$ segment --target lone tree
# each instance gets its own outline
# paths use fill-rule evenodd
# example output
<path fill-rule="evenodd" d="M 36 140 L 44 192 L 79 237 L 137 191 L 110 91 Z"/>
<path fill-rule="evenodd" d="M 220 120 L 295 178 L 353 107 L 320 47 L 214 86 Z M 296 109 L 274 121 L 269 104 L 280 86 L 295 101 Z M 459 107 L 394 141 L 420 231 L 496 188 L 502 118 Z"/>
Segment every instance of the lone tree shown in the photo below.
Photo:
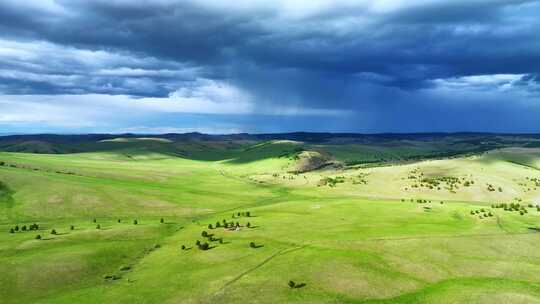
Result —
<path fill-rule="evenodd" d="M 160 220 L 160 223 L 164 223 L 164 219 L 162 217 Z"/>
<path fill-rule="evenodd" d="M 70 228 L 70 230 L 74 230 L 75 229 L 74 225 L 71 225 Z"/>
<path fill-rule="evenodd" d="M 249 244 L 250 248 L 256 248 L 257 247 L 255 243 L 254 242 L 250 242 Z"/>
<path fill-rule="evenodd" d="M 51 234 L 56 235 L 57 233 L 55 229 L 52 229 L 51 232 Z"/>
<path fill-rule="evenodd" d="M 120 223 L 121 223 L 121 219 L 118 219 L 117 222 Z"/>
<path fill-rule="evenodd" d="M 137 225 L 138 224 L 138 220 L 136 218 L 133 222 L 134 225 Z"/>

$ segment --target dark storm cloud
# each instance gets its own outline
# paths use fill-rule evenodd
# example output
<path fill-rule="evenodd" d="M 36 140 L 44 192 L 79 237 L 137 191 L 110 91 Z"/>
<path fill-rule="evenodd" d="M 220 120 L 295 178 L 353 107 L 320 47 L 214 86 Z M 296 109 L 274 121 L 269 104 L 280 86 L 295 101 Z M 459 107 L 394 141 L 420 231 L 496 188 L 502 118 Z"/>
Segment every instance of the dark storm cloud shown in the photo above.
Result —
<path fill-rule="evenodd" d="M 479 110 L 497 117 L 508 111 L 507 99 L 519 100 L 518 104 L 537 103 L 538 75 L 540 68 L 540 1 L 515 0 L 471 1 L 458 0 L 430 1 L 381 1 L 289 2 L 240 1 L 228 3 L 216 1 L 182 1 L 162 0 L 145 3 L 125 0 L 71 1 L 8 1 L 0 1 L 0 91 L 6 94 L 118 94 L 142 97 L 164 97 L 201 79 L 225 81 L 250 95 L 253 102 L 262 108 L 284 105 L 300 108 L 349 110 L 368 115 L 386 130 L 394 128 L 398 114 L 409 113 L 411 130 L 424 127 L 413 122 L 418 117 L 445 113 L 456 116 L 447 122 L 434 121 L 432 125 L 450 125 Z M 509 80 L 499 81 L 498 74 L 517 75 Z M 298 129 L 309 123 L 298 121 Z M 482 79 L 468 77 L 487 74 Z M 356 128 L 354 120 L 345 123 Z M 453 93 L 458 87 L 461 94 Z M 486 121 L 486 128 L 493 127 Z"/>

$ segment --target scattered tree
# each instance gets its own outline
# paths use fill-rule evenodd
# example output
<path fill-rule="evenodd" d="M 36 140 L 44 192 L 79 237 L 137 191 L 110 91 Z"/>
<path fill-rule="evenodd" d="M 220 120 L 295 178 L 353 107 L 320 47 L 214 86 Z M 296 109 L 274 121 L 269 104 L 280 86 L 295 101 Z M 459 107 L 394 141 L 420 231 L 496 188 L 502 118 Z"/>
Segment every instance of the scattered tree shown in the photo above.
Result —
<path fill-rule="evenodd" d="M 213 229 L 213 228 L 212 224 L 208 224 L 208 229 Z"/>
<path fill-rule="evenodd" d="M 201 236 L 203 237 L 207 237 L 208 235 L 209 234 L 205 231 L 202 231 Z"/>
<path fill-rule="evenodd" d="M 10 228 L 10 233 L 15 233 L 15 232 L 14 228 Z"/>
<path fill-rule="evenodd" d="M 51 234 L 56 235 L 57 233 L 55 229 L 52 229 L 51 232 Z"/>
<path fill-rule="evenodd" d="M 36 235 L 35 239 L 40 240 L 42 238 L 41 235 L 37 234 L 39 235 Z"/>
<path fill-rule="evenodd" d="M 295 288 L 296 285 L 294 281 L 290 280 L 288 283 L 288 286 L 291 288 Z"/>
<path fill-rule="evenodd" d="M 118 219 L 117 222 L 120 223 L 121 223 L 121 219 Z"/>
<path fill-rule="evenodd" d="M 251 226 L 250 222 L 249 221 L 246 225 L 246 227 L 250 228 Z"/>
<path fill-rule="evenodd" d="M 94 223 L 98 222 L 97 221 L 94 217 L 93 222 Z"/>
<path fill-rule="evenodd" d="M 164 223 L 164 219 L 162 217 L 160 220 L 160 223 Z"/>
<path fill-rule="evenodd" d="M 25 225 L 23 225 L 21 229 L 23 230 L 21 231 L 27 231 L 27 226 Z"/>
<path fill-rule="evenodd" d="M 99 229 L 101 228 L 99 223 L 98 225 L 97 223 L 96 229 L 100 230 Z"/>
<path fill-rule="evenodd" d="M 74 225 L 71 225 L 70 228 L 70 230 L 74 230 L 75 229 Z"/>
<path fill-rule="evenodd" d="M 257 247 L 255 243 L 254 242 L 250 242 L 249 244 L 250 248 L 256 248 Z"/>
<path fill-rule="evenodd" d="M 133 222 L 134 225 L 137 225 L 138 224 L 138 220 L 136 218 Z"/>

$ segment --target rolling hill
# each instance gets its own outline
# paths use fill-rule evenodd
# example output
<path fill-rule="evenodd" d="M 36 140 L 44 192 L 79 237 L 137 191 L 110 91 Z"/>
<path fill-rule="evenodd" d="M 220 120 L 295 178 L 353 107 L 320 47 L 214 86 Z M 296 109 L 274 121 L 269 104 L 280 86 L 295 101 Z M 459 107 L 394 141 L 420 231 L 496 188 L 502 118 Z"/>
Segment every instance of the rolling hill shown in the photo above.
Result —
<path fill-rule="evenodd" d="M 174 135 L 44 135 L 0 137 L 0 253 L 0 298 L 2 303 L 424 303 L 540 303 L 540 150 L 529 146 L 538 139 L 531 135 L 457 134 L 369 135 L 290 134 L 213 136 L 200 134 Z"/>

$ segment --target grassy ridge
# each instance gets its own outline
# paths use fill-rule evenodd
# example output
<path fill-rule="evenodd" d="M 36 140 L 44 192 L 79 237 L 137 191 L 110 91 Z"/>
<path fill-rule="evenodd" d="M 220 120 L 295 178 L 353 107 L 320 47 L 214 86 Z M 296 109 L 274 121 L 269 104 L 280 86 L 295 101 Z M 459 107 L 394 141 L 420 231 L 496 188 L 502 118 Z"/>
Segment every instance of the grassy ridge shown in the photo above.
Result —
<path fill-rule="evenodd" d="M 528 228 L 539 226 L 540 213 L 531 207 L 526 215 L 490 208 L 494 196 L 511 202 L 517 196 L 530 202 L 540 193 L 518 184 L 536 175 L 537 154 L 536 150 L 504 150 L 477 157 L 423 162 L 410 165 L 338 171 L 331 169 L 300 174 L 288 173 L 295 164 L 299 144 L 292 142 L 272 142 L 261 145 L 220 148 L 180 158 L 169 153 L 145 152 L 131 147 L 103 152 L 54 155 L 15 153 L 0 153 L 0 182 L 0 274 L 0 297 L 3 303 L 216 303 L 431 303 L 482 303 L 503 301 L 507 303 L 540 303 L 540 234 Z M 429 177 L 474 174 L 475 186 L 462 187 L 452 194 L 445 190 L 419 188 L 405 192 L 413 181 L 407 178 L 415 168 Z M 206 231 L 225 242 L 210 241 L 212 250 L 197 250 L 196 241 L 207 241 L 201 231 Z M 346 181 L 333 186 L 316 186 L 322 177 L 344 175 Z M 240 231 L 207 228 L 224 220 L 241 224 Z M 40 230 L 8 233 L 16 225 L 28 225 L 39 222 Z M 485 183 L 506 184 L 503 194 L 487 191 Z M 488 209 L 494 216 L 482 218 L 470 211 Z M 289 280 L 307 285 L 293 290 L 286 285 Z M 250 211 L 251 216 L 232 217 L 233 213 Z M 366 184 L 353 183 L 365 172 Z M 432 202 L 418 203 L 408 198 L 426 198 Z M 250 248 L 249 242 L 255 242 L 260 248 Z"/>

